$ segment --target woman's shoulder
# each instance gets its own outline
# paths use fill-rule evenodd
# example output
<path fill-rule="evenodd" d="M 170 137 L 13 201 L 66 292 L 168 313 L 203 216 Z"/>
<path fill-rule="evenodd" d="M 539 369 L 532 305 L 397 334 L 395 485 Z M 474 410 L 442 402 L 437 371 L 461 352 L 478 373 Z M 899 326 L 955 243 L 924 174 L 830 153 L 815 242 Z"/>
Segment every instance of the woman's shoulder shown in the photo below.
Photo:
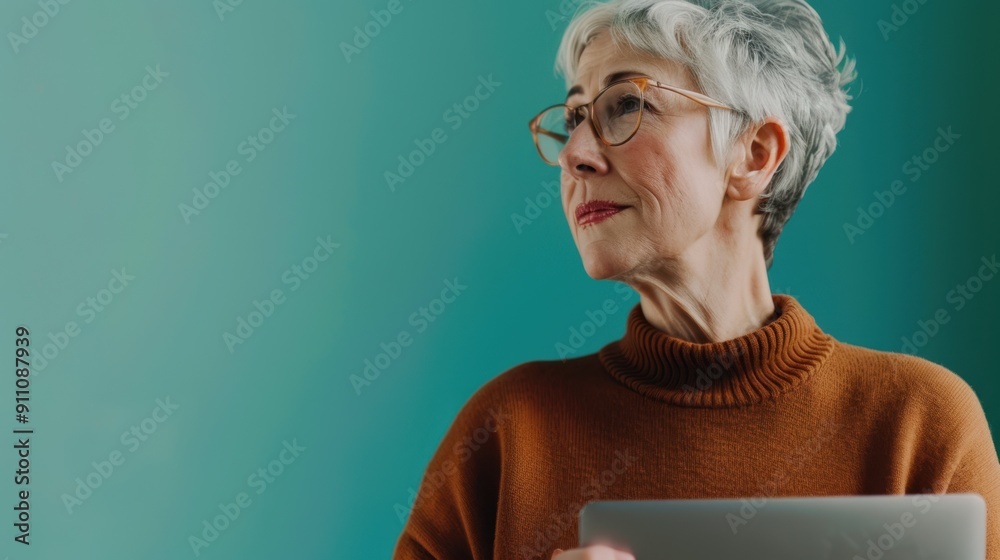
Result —
<path fill-rule="evenodd" d="M 588 380 L 595 381 L 599 378 L 593 374 L 600 365 L 595 354 L 564 360 L 535 360 L 519 363 L 504 370 L 482 383 L 471 395 L 463 407 L 461 415 L 471 415 L 477 417 L 489 414 L 489 411 L 502 409 L 524 413 L 566 397 L 567 391 L 587 384 Z"/>
<path fill-rule="evenodd" d="M 838 369 L 848 375 L 853 375 L 852 386 L 874 392 L 886 392 L 897 400 L 907 401 L 909 405 L 921 405 L 933 410 L 928 412 L 963 414 L 963 409 L 982 407 L 972 386 L 958 373 L 946 366 L 918 355 L 873 349 L 849 344 L 838 341 L 835 356 L 839 354 Z"/>
<path fill-rule="evenodd" d="M 589 370 L 600 366 L 595 354 L 562 360 L 535 360 L 523 362 L 510 367 L 484 382 L 473 397 L 486 398 L 516 398 L 523 399 L 535 395 L 556 391 L 565 392 L 569 382 L 581 383 Z"/>

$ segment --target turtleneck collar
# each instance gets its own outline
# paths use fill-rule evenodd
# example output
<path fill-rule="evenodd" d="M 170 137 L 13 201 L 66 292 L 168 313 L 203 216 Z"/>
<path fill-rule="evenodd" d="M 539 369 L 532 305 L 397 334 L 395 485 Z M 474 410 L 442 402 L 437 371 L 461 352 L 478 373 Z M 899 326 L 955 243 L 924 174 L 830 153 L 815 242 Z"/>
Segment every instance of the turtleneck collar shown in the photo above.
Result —
<path fill-rule="evenodd" d="M 598 353 L 600 361 L 615 379 L 638 393 L 679 406 L 724 408 L 744 406 L 770 399 L 793 389 L 808 379 L 832 353 L 836 341 L 818 327 L 814 319 L 793 296 L 781 294 L 771 294 L 779 317 L 754 331 L 730 340 L 708 343 L 694 343 L 671 336 L 651 325 L 644 316 L 638 303 L 629 313 L 624 337 L 603 347 Z"/>

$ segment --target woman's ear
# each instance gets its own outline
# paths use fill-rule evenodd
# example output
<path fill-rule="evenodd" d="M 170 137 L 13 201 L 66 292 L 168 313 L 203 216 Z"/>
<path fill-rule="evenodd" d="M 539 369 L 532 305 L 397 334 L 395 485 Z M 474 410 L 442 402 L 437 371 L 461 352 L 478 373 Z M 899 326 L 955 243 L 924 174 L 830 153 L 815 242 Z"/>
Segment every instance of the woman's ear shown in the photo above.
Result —
<path fill-rule="evenodd" d="M 727 189 L 727 195 L 737 200 L 752 200 L 759 196 L 771 182 L 772 177 L 787 154 L 790 142 L 787 128 L 782 120 L 776 117 L 766 117 L 763 122 L 752 126 L 740 138 L 733 147 L 735 151 L 730 164 L 729 183 Z"/>

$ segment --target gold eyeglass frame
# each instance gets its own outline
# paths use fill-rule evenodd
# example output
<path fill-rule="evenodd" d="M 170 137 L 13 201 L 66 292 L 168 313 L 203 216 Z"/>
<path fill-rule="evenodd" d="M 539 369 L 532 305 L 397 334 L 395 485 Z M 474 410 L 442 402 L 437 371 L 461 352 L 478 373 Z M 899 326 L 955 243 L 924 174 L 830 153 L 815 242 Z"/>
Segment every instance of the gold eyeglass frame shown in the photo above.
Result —
<path fill-rule="evenodd" d="M 569 136 L 540 128 L 539 123 L 543 115 L 554 108 L 563 107 L 573 114 L 577 127 L 585 120 L 589 120 L 596 136 L 607 146 L 619 146 L 632 139 L 640 127 L 645 106 L 645 94 L 647 87 L 652 86 L 674 92 L 705 106 L 733 111 L 739 111 L 732 107 L 701 93 L 661 83 L 645 76 L 637 76 L 616 81 L 608 85 L 597 94 L 591 102 L 573 108 L 566 103 L 553 105 L 544 109 L 529 121 L 529 127 L 537 150 L 540 156 L 547 164 L 556 166 L 560 163 L 548 160 L 543 153 L 539 140 L 539 134 L 555 139 L 564 145 L 569 141 Z M 622 142 L 612 143 L 605 138 L 600 126 L 595 119 L 591 117 L 595 105 L 601 96 L 611 88 L 626 82 L 637 84 L 640 94 L 640 104 L 639 115 L 633 130 Z M 587 113 L 583 119 L 579 118 L 581 109 Z"/>

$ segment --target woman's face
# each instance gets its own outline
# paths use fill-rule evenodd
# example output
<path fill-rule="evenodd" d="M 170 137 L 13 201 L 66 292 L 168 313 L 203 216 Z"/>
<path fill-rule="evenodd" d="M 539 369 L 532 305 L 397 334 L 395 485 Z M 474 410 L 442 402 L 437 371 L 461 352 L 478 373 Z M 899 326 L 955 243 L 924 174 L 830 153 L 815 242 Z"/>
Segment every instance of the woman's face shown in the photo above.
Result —
<path fill-rule="evenodd" d="M 588 119 L 575 129 L 560 156 L 563 208 L 587 273 L 593 278 L 624 280 L 660 267 L 689 253 L 711 256 L 717 235 L 725 232 L 725 220 L 720 218 L 726 186 L 725 172 L 713 159 L 707 108 L 679 94 L 651 86 L 645 92 L 646 105 L 638 131 L 625 145 L 606 147 L 595 134 Z M 641 74 L 665 84 L 698 91 L 689 72 L 678 64 L 613 44 L 607 31 L 597 36 L 583 51 L 576 82 L 583 92 L 573 93 L 565 102 L 572 107 L 589 102 L 608 82 L 609 75 L 627 72 L 614 80 Z M 626 208 L 602 220 L 577 217 L 578 206 L 591 201 L 607 201 Z"/>

